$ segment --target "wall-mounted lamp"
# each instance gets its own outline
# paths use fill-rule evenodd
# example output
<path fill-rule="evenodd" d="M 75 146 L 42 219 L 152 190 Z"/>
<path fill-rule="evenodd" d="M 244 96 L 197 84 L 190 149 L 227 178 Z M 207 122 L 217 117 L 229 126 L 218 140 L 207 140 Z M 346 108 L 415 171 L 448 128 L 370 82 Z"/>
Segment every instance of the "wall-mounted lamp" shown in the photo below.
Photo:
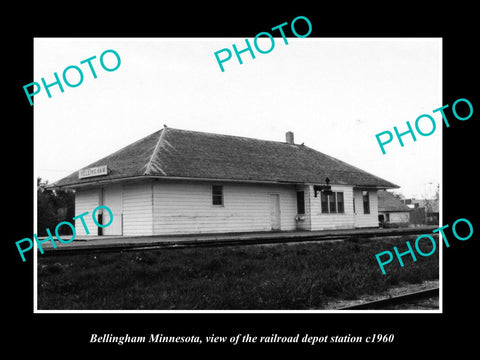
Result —
<path fill-rule="evenodd" d="M 313 186 L 314 192 L 314 197 L 317 197 L 318 193 L 318 192 L 322 192 L 327 195 L 332 195 L 331 186 L 329 185 L 330 179 L 327 177 L 325 180 L 326 185 L 315 185 Z"/>

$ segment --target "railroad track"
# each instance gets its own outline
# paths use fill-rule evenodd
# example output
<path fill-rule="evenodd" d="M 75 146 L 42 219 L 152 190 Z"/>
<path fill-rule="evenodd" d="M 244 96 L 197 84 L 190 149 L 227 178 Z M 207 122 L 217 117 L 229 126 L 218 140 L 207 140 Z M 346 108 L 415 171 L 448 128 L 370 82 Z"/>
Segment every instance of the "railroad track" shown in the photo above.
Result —
<path fill-rule="evenodd" d="M 221 247 L 228 246 L 266 245 L 309 242 L 326 241 L 337 241 L 350 239 L 351 235 L 330 235 L 326 236 L 319 236 L 306 238 L 302 237 L 266 239 L 260 239 L 256 238 L 248 239 L 222 240 L 224 239 L 206 240 L 198 240 L 159 242 L 154 243 L 124 244 L 93 246 L 89 245 L 70 247 L 51 249 L 47 249 L 42 256 L 57 256 L 85 254 L 105 253 L 126 252 L 148 250 L 178 249 L 191 248 Z"/>
<path fill-rule="evenodd" d="M 282 237 L 250 237 L 246 238 L 241 236 L 235 239 L 229 238 L 203 239 L 195 239 L 178 241 L 174 240 L 151 242 L 128 243 L 96 244 L 75 245 L 59 246 L 55 249 L 45 247 L 43 256 L 58 256 L 83 254 L 106 253 L 148 250 L 176 249 L 202 247 L 242 246 L 245 245 L 267 245 L 309 242 L 343 240 L 347 240 L 354 237 L 360 240 L 366 238 L 391 236 L 412 235 L 424 233 L 426 229 L 399 229 L 394 231 L 370 233 L 325 234 L 300 236 Z"/>
<path fill-rule="evenodd" d="M 378 300 L 340 308 L 337 310 L 367 310 L 384 309 L 393 306 L 412 302 L 426 299 L 439 296 L 439 288 L 424 290 L 406 294 Z"/>

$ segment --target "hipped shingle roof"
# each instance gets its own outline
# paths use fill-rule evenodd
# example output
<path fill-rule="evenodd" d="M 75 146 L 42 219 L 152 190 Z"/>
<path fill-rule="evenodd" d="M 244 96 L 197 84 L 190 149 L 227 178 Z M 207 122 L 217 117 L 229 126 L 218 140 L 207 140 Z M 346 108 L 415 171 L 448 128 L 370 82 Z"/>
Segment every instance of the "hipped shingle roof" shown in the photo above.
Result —
<path fill-rule="evenodd" d="M 282 183 L 310 183 L 324 184 L 327 176 L 332 184 L 338 184 L 380 188 L 398 188 L 398 186 L 339 160 L 303 145 L 233 136 L 176 129 L 166 127 L 137 141 L 108 156 L 88 165 L 82 169 L 108 165 L 108 175 L 79 179 L 78 170 L 55 183 L 53 187 L 80 186 L 96 182 L 105 182 L 138 177 L 151 176 L 162 178 L 174 178 L 224 180 Z"/>
<path fill-rule="evenodd" d="M 381 190 L 383 191 L 378 191 L 378 211 L 393 212 L 405 212 L 412 210 L 399 199 L 395 197 L 391 192 Z"/>

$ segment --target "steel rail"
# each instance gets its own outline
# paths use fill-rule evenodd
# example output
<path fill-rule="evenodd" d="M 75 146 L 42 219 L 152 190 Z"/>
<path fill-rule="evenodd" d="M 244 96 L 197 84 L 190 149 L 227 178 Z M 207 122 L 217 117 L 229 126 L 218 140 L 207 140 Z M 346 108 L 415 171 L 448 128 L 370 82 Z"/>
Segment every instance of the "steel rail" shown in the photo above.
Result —
<path fill-rule="evenodd" d="M 410 293 L 387 298 L 382 299 L 345 307 L 339 308 L 336 310 L 360 310 L 379 309 L 394 305 L 405 303 L 412 301 L 420 300 L 432 297 L 439 297 L 439 288 L 432 288 L 434 289 L 429 289 Z"/>
<path fill-rule="evenodd" d="M 179 249 L 201 247 L 243 246 L 252 245 L 265 245 L 316 242 L 322 241 L 347 240 L 353 238 L 361 239 L 386 236 L 417 235 L 425 232 L 412 230 L 398 229 L 400 230 L 389 233 L 360 233 L 313 235 L 272 238 L 254 237 L 248 238 L 228 239 L 215 239 L 201 240 L 197 239 L 176 241 L 172 240 L 153 242 L 125 243 L 115 244 L 110 245 L 104 244 L 98 245 L 90 244 L 50 248 L 44 248 L 43 257 L 48 256 L 56 256 L 99 253 L 105 253 L 135 251 L 148 250 Z"/>
<path fill-rule="evenodd" d="M 68 247 L 63 248 L 49 249 L 41 257 L 87 254 L 126 252 L 149 250 L 175 249 L 220 247 L 233 246 L 266 245 L 326 241 L 339 241 L 348 239 L 352 236 L 346 235 L 332 235 L 330 236 L 322 236 L 306 238 L 291 238 L 269 239 L 256 239 L 214 240 L 208 240 L 176 241 L 149 243 L 127 244 L 92 246 L 88 245 L 68 248 Z"/>

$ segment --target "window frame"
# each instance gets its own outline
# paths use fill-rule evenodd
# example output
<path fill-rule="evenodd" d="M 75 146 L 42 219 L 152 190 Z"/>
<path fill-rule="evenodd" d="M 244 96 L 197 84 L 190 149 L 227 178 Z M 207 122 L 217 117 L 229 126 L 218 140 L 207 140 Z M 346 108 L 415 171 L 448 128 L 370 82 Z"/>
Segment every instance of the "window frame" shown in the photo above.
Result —
<path fill-rule="evenodd" d="M 213 184 L 211 186 L 211 205 L 213 206 L 220 207 L 224 206 L 224 187 L 223 185 Z M 215 204 L 216 200 L 220 197 L 220 204 L 216 203 Z M 219 192 L 215 193 L 215 187 L 217 190 L 220 189 L 220 194 L 218 193 Z"/>
<path fill-rule="evenodd" d="M 367 190 L 363 190 L 365 191 L 362 191 L 363 211 L 363 213 L 366 214 L 370 214 L 370 195 L 369 197 L 370 192 Z"/>
<path fill-rule="evenodd" d="M 328 201 L 329 213 L 336 214 L 337 212 L 337 202 L 336 204 L 337 199 L 336 192 L 332 192 L 332 194 L 330 195 L 328 195 Z M 332 204 L 333 206 L 333 212 L 332 209 Z"/>
<path fill-rule="evenodd" d="M 321 202 L 321 213 L 324 214 L 329 214 L 329 202 L 328 195 L 324 195 L 326 194 L 322 191 L 320 196 Z M 325 198 L 325 202 L 324 200 Z"/>
<path fill-rule="evenodd" d="M 342 191 L 334 191 L 333 190 L 332 195 L 327 195 L 326 196 L 324 192 L 321 192 L 320 201 L 321 199 L 321 213 L 324 214 L 345 214 L 344 192 Z M 342 210 L 340 213 L 339 209 L 338 194 L 340 193 L 342 194 L 341 199 L 342 197 L 341 205 L 342 203 L 341 210 Z M 332 203 L 334 208 L 333 210 L 335 211 L 332 211 Z"/>
<path fill-rule="evenodd" d="M 340 192 L 335 192 L 336 196 L 336 209 L 338 214 L 343 214 L 345 213 L 345 209 L 344 192 L 342 191 L 338 191 Z M 341 208 L 342 211 L 340 211 L 339 203 L 340 203 L 338 199 L 338 194 L 341 194 L 342 201 L 341 202 L 342 205 Z"/>

